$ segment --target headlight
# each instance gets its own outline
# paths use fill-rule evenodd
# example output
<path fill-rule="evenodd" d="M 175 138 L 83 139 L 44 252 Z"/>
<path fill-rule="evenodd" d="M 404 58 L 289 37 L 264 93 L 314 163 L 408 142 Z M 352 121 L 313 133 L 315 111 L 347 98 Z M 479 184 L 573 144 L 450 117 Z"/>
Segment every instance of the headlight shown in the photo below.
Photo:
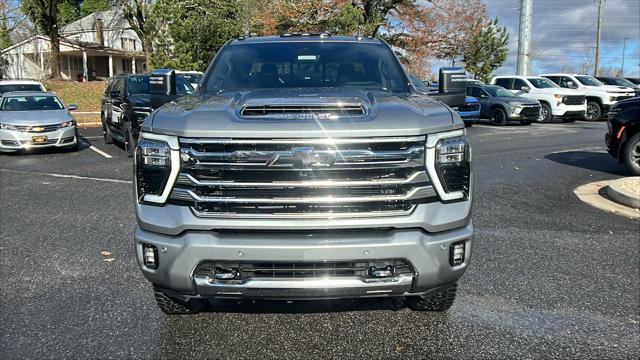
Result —
<path fill-rule="evenodd" d="M 563 95 L 558 94 L 554 94 L 554 96 L 556 99 L 561 101 L 563 99 Z"/>
<path fill-rule="evenodd" d="M 60 124 L 59 127 L 62 128 L 74 126 L 76 126 L 76 121 L 74 120 L 70 120 L 72 121 L 66 121 Z"/>
<path fill-rule="evenodd" d="M 463 130 L 454 131 L 429 135 L 427 139 L 427 162 L 426 166 L 433 184 L 442 200 L 446 201 L 457 200 L 463 200 L 469 195 L 470 187 L 470 179 L 471 175 L 470 170 L 471 152 L 468 141 Z"/>
<path fill-rule="evenodd" d="M 144 202 L 158 203 L 161 204 L 165 202 L 179 171 L 179 155 L 177 138 L 170 136 L 142 133 L 136 151 L 135 164 L 136 186 L 139 201 Z"/>
<path fill-rule="evenodd" d="M 521 106 L 512 106 L 511 110 L 512 112 L 512 113 L 516 114 L 520 114 L 520 113 L 523 109 L 523 107 Z"/>
<path fill-rule="evenodd" d="M 0 123 L 0 129 L 7 130 L 16 130 L 16 129 L 15 125 L 10 124 Z"/>

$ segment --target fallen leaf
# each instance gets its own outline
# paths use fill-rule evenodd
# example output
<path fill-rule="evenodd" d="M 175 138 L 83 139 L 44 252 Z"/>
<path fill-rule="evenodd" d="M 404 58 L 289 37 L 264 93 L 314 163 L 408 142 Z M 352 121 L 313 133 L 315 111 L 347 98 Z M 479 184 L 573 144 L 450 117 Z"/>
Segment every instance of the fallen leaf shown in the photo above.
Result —
<path fill-rule="evenodd" d="M 115 258 L 106 258 L 102 260 L 106 262 L 111 262 L 115 260 Z"/>
<path fill-rule="evenodd" d="M 106 256 L 111 256 L 112 254 L 112 252 L 106 251 L 102 251 L 99 253 L 103 256 L 108 257 Z"/>

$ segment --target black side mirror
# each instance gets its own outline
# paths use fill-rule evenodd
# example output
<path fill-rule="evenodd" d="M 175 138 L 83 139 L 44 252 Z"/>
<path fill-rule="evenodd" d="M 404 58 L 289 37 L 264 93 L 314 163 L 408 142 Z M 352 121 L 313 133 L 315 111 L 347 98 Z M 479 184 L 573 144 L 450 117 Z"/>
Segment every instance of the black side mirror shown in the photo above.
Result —
<path fill-rule="evenodd" d="M 112 90 L 110 93 L 110 97 L 114 98 L 115 97 L 120 97 L 120 91 L 118 90 Z"/>

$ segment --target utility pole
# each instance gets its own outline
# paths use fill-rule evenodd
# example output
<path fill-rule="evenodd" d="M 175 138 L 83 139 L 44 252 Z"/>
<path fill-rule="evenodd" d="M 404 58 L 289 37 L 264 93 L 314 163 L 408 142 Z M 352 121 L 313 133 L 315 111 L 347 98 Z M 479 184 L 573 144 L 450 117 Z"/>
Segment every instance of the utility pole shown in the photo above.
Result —
<path fill-rule="evenodd" d="M 521 0 L 520 11 L 520 19 L 519 28 L 518 47 L 517 70 L 517 75 L 527 76 L 529 72 L 530 56 L 530 48 L 532 25 L 532 10 L 533 0 Z"/>
<path fill-rule="evenodd" d="M 598 9 L 597 28 L 596 50 L 595 65 L 594 75 L 597 76 L 599 75 L 600 55 L 601 28 L 602 18 L 602 13 L 604 4 L 604 0 L 596 0 Z"/>
<path fill-rule="evenodd" d="M 622 60 L 621 72 L 621 76 L 624 77 L 624 67 L 625 59 L 626 41 L 631 39 L 629 37 L 625 37 L 623 41 L 623 45 Z"/>

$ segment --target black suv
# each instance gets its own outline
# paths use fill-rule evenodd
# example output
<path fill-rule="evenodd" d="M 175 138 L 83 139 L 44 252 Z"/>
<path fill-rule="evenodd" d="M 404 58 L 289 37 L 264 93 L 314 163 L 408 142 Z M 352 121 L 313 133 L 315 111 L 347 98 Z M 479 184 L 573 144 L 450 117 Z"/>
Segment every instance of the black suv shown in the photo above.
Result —
<path fill-rule="evenodd" d="M 608 132 L 605 136 L 606 147 L 609 153 L 627 166 L 633 174 L 640 176 L 640 97 L 621 101 L 613 105 L 608 116 Z"/>
<path fill-rule="evenodd" d="M 114 140 L 122 143 L 129 157 L 133 156 L 141 125 L 146 117 L 152 112 L 150 93 L 149 74 L 121 74 L 110 78 L 103 95 L 101 109 L 101 119 L 105 144 L 112 144 Z M 178 77 L 176 81 L 176 91 L 178 95 L 188 95 L 195 91 L 186 79 Z"/>

